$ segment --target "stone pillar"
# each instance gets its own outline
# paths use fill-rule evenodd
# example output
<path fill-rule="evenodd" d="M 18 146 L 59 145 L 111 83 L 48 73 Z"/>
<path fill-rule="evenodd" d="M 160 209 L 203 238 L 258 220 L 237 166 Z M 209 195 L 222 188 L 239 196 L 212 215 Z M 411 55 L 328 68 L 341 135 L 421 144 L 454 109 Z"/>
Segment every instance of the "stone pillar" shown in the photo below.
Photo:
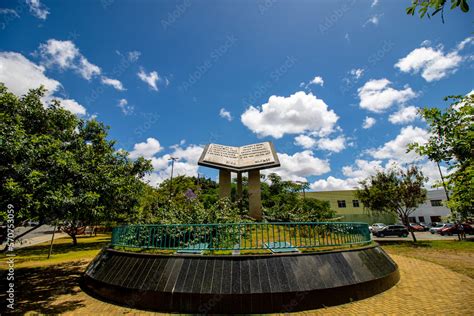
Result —
<path fill-rule="evenodd" d="M 260 172 L 259 170 L 251 170 L 248 174 L 248 182 L 249 204 L 249 215 L 254 218 L 258 220 L 262 220 L 262 212 L 261 195 Z"/>
<path fill-rule="evenodd" d="M 237 188 L 236 197 L 238 200 L 242 199 L 242 174 L 243 173 L 239 172 L 237 174 Z"/>
<path fill-rule="evenodd" d="M 242 198 L 243 198 L 242 178 L 242 173 L 238 171 L 237 176 L 237 186 L 236 195 L 236 199 L 238 203 L 239 210 L 242 212 L 243 208 Z"/>
<path fill-rule="evenodd" d="M 228 170 L 223 169 L 219 169 L 219 198 L 230 198 L 231 192 L 231 172 Z"/>

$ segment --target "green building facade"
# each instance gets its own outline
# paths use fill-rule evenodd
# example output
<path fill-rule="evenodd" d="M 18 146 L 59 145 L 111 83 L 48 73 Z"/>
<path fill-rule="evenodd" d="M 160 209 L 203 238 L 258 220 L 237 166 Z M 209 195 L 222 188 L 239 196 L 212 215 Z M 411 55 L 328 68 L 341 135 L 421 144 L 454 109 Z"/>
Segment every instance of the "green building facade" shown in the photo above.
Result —
<path fill-rule="evenodd" d="M 354 222 L 365 222 L 369 224 L 378 223 L 393 224 L 398 221 L 395 216 L 388 214 L 379 214 L 373 215 L 364 210 L 364 206 L 362 204 L 355 196 L 355 190 L 343 190 L 339 191 L 331 191 L 309 192 L 305 193 L 306 197 L 315 198 L 319 200 L 329 201 L 332 210 L 336 211 L 337 217 L 341 217 L 341 221 Z"/>

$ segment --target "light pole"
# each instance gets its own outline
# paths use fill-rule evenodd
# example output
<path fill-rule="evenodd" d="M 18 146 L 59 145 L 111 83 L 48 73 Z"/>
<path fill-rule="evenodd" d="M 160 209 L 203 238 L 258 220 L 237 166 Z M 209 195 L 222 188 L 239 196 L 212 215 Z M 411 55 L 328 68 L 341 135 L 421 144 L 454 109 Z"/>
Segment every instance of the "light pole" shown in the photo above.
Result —
<path fill-rule="evenodd" d="M 171 203 L 172 195 L 172 182 L 173 178 L 174 162 L 179 159 L 176 157 L 172 157 L 172 156 L 167 160 L 171 160 L 171 166 L 170 183 L 170 195 L 169 199 Z"/>

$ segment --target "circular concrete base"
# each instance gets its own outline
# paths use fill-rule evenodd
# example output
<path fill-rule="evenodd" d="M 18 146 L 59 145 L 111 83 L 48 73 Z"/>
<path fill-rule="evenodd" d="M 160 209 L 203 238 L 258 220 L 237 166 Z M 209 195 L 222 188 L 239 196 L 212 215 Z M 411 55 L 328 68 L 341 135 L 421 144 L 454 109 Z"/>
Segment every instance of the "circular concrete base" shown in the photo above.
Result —
<path fill-rule="evenodd" d="M 170 312 L 201 313 L 258 313 L 300 311 L 341 304 L 366 298 L 387 290 L 399 281 L 398 267 L 382 249 L 376 246 L 357 249 L 319 253 L 227 256 L 171 255 L 140 254 L 104 249 L 91 263 L 85 273 L 83 280 L 83 289 L 89 293 L 111 302 L 136 308 Z"/>

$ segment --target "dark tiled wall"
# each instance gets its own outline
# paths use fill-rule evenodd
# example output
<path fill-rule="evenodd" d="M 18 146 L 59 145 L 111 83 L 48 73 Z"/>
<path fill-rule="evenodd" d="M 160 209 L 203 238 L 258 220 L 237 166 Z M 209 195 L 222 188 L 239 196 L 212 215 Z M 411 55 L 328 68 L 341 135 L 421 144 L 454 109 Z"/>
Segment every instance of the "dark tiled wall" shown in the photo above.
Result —
<path fill-rule="evenodd" d="M 172 256 L 126 253 L 105 249 L 91 264 L 85 272 L 84 285 L 85 289 L 103 298 L 124 305 L 164 311 L 207 313 L 231 313 L 288 312 L 339 304 L 373 295 L 393 286 L 399 279 L 397 267 L 384 251 L 377 247 L 356 250 L 314 254 L 247 256 Z"/>

